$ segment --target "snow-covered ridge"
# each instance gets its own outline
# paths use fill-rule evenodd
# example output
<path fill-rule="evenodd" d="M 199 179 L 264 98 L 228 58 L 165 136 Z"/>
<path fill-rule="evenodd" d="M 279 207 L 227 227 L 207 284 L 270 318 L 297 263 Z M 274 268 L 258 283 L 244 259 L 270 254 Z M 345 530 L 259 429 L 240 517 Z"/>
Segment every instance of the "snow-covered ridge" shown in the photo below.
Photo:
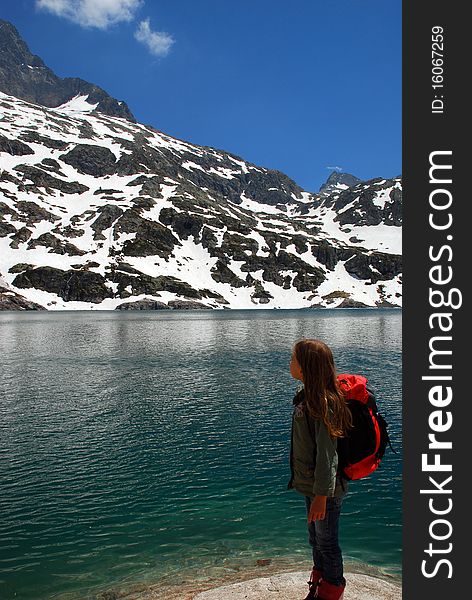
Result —
<path fill-rule="evenodd" d="M 87 102 L 88 95 L 79 95 L 79 94 L 67 102 L 61 105 L 54 109 L 54 110 L 58 112 L 62 112 L 66 114 L 71 114 L 91 112 L 97 108 L 98 102 L 94 104 Z"/>
<path fill-rule="evenodd" d="M 401 179 L 378 179 L 367 182 L 334 183 L 317 195 L 303 190 L 285 175 L 253 165 L 223 151 L 193 145 L 141 124 L 96 112 L 85 96 L 78 96 L 53 110 L 0 93 L 0 274 L 11 290 L 49 309 L 112 309 L 121 304 L 146 299 L 161 303 L 190 302 L 215 308 L 302 308 L 312 306 L 401 305 Z"/>

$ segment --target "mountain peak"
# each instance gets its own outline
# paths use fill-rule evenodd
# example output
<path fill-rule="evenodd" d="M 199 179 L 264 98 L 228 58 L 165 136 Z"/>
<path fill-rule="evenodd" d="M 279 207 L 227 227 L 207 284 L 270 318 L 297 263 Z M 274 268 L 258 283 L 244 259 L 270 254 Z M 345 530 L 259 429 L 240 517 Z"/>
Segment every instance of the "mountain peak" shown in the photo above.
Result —
<path fill-rule="evenodd" d="M 325 183 L 320 187 L 319 192 L 331 192 L 333 189 L 342 185 L 343 186 L 351 187 L 355 185 L 362 180 L 352 174 L 335 171 L 332 171 Z"/>
<path fill-rule="evenodd" d="M 16 28 L 11 22 L 0 19 L 0 91 L 24 100 L 51 108 L 55 108 L 65 104 L 77 97 L 87 97 L 87 105 L 95 105 L 93 110 L 111 116 L 120 117 L 132 122 L 136 120 L 125 102 L 116 100 L 100 87 L 79 78 L 62 78 L 57 76 L 43 61 L 39 56 L 32 54 L 27 45 Z"/>

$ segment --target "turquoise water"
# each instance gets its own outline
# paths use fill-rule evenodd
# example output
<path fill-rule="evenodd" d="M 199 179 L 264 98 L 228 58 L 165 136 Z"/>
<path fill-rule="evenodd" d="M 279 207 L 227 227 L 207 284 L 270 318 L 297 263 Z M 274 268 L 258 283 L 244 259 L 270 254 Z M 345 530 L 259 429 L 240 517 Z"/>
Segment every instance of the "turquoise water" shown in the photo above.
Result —
<path fill-rule="evenodd" d="M 389 421 L 394 445 L 401 451 L 401 311 L 357 310 L 306 311 L 220 311 L 0 313 L 0 538 L 0 597 L 41 600 L 47 598 L 94 598 L 97 592 L 139 581 L 151 582 L 190 569 L 199 570 L 261 558 L 285 557 L 306 562 L 311 554 L 307 542 L 304 499 L 297 492 L 288 491 L 291 400 L 297 386 L 288 373 L 291 345 L 299 337 L 319 337 L 332 347 L 339 370 L 365 373 L 377 392 L 379 404 Z M 352 483 L 343 507 L 341 542 L 345 557 L 399 573 L 401 561 L 401 459 L 388 451 L 380 470 L 367 480 Z"/>

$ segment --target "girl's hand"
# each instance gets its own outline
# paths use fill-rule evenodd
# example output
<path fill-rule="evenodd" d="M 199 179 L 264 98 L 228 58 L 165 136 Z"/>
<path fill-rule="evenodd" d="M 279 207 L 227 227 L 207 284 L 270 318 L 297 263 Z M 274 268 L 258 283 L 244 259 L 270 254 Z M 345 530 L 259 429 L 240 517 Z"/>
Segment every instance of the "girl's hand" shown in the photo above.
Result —
<path fill-rule="evenodd" d="M 326 510 L 326 501 L 327 497 L 318 495 L 313 498 L 311 503 L 309 512 L 308 517 L 308 523 L 318 520 L 322 520 L 325 518 Z"/>

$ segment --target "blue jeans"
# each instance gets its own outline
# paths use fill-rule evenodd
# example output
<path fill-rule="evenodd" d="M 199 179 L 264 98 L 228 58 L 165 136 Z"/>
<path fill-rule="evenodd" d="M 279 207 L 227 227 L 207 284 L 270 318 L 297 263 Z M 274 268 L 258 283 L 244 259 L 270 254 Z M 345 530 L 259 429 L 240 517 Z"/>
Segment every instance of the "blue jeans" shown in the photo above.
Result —
<path fill-rule="evenodd" d="M 343 562 L 341 549 L 338 542 L 339 520 L 343 497 L 327 497 L 325 519 L 308 523 L 309 543 L 312 546 L 314 567 L 322 571 L 324 580 L 334 585 L 345 585 L 345 580 L 343 576 Z M 306 507 L 308 515 L 312 497 L 305 496 Z"/>

